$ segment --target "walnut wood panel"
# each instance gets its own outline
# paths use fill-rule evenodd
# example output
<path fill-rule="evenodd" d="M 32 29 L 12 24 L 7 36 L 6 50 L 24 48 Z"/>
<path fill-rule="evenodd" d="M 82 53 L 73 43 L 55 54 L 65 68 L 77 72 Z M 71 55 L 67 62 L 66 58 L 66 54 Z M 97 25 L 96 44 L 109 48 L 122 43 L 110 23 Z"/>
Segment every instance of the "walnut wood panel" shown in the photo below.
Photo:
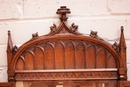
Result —
<path fill-rule="evenodd" d="M 116 60 L 112 54 L 106 49 L 103 47 L 100 46 L 102 45 L 91 43 L 92 42 L 88 43 L 86 41 L 82 42 L 79 41 L 81 40 L 71 40 L 71 42 L 66 40 L 62 40 L 64 39 L 57 41 L 50 41 L 48 44 L 48 41 L 42 42 L 36 45 L 32 46 L 25 51 L 20 55 L 18 60 L 17 61 L 16 70 L 32 70 L 37 69 L 35 70 L 42 69 L 79 69 L 96 68 L 117 68 L 117 65 Z M 93 54 L 95 56 L 90 56 Z M 69 43 L 69 47 L 68 49 L 68 45 Z M 73 41 L 73 45 L 72 43 Z M 91 51 L 91 55 L 90 53 Z M 20 62 L 20 66 L 19 64 Z M 70 51 L 72 52 L 69 52 Z M 22 68 L 23 67 L 25 68 Z"/>

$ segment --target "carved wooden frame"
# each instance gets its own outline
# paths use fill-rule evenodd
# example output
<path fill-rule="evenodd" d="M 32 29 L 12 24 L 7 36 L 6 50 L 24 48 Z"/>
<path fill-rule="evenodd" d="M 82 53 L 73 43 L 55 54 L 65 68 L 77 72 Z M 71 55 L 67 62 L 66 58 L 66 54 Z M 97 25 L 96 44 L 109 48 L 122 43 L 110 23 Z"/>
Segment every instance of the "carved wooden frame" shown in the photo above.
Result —
<path fill-rule="evenodd" d="M 72 24 L 70 27 L 66 24 L 67 19 L 69 19 L 66 16 L 67 13 L 71 13 L 69 9 L 65 6 L 61 6 L 61 8 L 57 10 L 57 14 L 61 14 L 60 21 L 61 19 L 61 22 L 59 26 L 57 28 L 56 24 L 52 24 L 54 25 L 50 27 L 51 30 L 49 34 L 41 36 L 38 35 L 38 33 L 32 34 L 32 38 L 28 41 L 25 43 L 19 48 L 17 46 L 13 46 L 11 38 L 11 34 L 9 30 L 8 33 L 8 38 L 7 49 L 8 67 L 8 80 L 11 82 L 19 81 L 20 80 L 24 81 L 31 80 L 43 80 L 47 81 L 52 80 L 104 80 L 102 79 L 109 80 L 120 80 L 125 81 L 127 80 L 127 76 L 126 57 L 126 45 L 123 30 L 124 30 L 122 25 L 121 29 L 121 33 L 120 40 L 119 44 L 115 43 L 112 45 L 105 41 L 101 38 L 98 36 L 96 31 L 91 31 L 90 35 L 88 36 L 86 36 L 78 32 L 78 26 L 73 23 Z M 36 43 L 40 43 L 43 41 L 53 40 L 52 41 L 52 42 L 56 40 L 62 40 L 60 39 L 66 40 L 68 41 L 73 40 L 75 41 L 79 39 L 84 42 L 85 40 L 89 41 L 93 43 L 99 44 L 104 48 L 108 50 L 116 59 L 117 67 L 113 69 L 106 69 L 102 68 L 98 69 L 75 69 L 67 70 L 61 69 L 63 70 L 34 70 L 18 70 L 17 71 L 16 66 L 18 59 L 23 56 L 21 56 L 24 51 L 30 47 L 35 45 Z M 84 49 L 82 48 L 77 48 L 82 50 Z M 110 73 L 113 76 L 109 76 Z M 49 43 L 51 42 L 46 42 Z M 122 83 L 121 84 L 122 86 Z"/>

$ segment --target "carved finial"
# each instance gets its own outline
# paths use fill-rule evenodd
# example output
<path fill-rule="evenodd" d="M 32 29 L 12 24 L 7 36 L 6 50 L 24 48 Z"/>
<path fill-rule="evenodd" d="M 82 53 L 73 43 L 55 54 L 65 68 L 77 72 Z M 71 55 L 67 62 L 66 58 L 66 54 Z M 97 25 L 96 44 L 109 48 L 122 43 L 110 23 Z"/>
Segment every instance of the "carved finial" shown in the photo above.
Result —
<path fill-rule="evenodd" d="M 67 13 L 72 13 L 69 11 L 71 10 L 65 7 L 67 6 L 61 6 L 60 9 L 58 9 L 56 13 L 59 14 L 61 14 L 61 19 L 60 17 L 61 22 L 66 21 L 67 21 L 68 18 L 66 16 Z"/>
<path fill-rule="evenodd" d="M 121 26 L 121 32 L 123 32 L 124 28 L 125 27 Z"/>
<path fill-rule="evenodd" d="M 8 31 L 8 36 L 7 49 L 7 55 L 8 67 L 8 71 L 10 68 L 10 63 L 13 57 L 14 56 L 12 51 L 13 47 L 13 45 L 11 37 L 11 33 L 12 32 Z"/>
<path fill-rule="evenodd" d="M 125 66 L 126 68 L 126 44 L 124 34 L 124 28 L 125 27 L 121 26 L 121 32 L 119 45 L 119 51 L 121 56 L 124 61 Z"/>
<path fill-rule="evenodd" d="M 120 48 L 122 48 L 126 49 L 126 46 L 124 34 L 124 28 L 125 27 L 121 26 L 121 30 L 120 41 L 119 46 L 120 44 Z"/>
<path fill-rule="evenodd" d="M 12 35 L 11 34 L 9 30 L 8 32 L 8 36 Z"/>
<path fill-rule="evenodd" d="M 7 52 L 12 52 L 13 44 L 12 43 L 11 34 L 9 30 L 8 33 L 8 37 L 7 48 Z"/>

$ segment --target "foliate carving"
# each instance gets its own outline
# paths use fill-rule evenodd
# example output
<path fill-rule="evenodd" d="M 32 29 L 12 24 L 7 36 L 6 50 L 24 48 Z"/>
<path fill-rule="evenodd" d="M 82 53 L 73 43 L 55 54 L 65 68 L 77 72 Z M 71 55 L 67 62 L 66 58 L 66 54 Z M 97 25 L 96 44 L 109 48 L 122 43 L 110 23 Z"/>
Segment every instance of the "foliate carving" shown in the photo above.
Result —
<path fill-rule="evenodd" d="M 78 25 L 75 25 L 75 23 L 72 23 L 70 29 L 74 32 L 76 32 L 78 28 Z"/>
<path fill-rule="evenodd" d="M 112 46 L 118 53 L 119 51 L 119 45 L 116 41 Z"/>
<path fill-rule="evenodd" d="M 34 40 L 39 38 L 38 32 L 37 32 L 33 34 L 32 35 L 31 41 L 32 40 Z"/>
<path fill-rule="evenodd" d="M 57 28 L 56 24 L 52 24 L 54 25 L 50 27 L 51 32 L 49 33 L 54 33 L 57 29 Z"/>
<path fill-rule="evenodd" d="M 15 44 L 15 46 L 13 46 L 12 51 L 13 54 L 16 54 L 17 50 L 18 52 L 18 48 Z"/>
<path fill-rule="evenodd" d="M 87 79 L 85 80 L 90 79 L 106 79 L 104 78 L 109 79 L 118 79 L 118 75 L 117 72 L 113 71 L 109 72 L 61 72 L 63 73 L 59 72 L 43 72 L 45 73 L 41 72 L 37 73 L 39 72 L 35 73 L 36 72 L 27 73 L 16 73 L 15 79 L 18 80 L 73 80 L 77 79 L 75 80 L 82 79 Z"/>
<path fill-rule="evenodd" d="M 61 14 L 61 16 L 60 20 L 63 21 L 67 21 L 68 18 L 66 16 L 67 13 L 72 13 L 69 11 L 71 10 L 65 7 L 67 6 L 61 6 L 61 8 L 57 10 L 56 14 L 57 12 L 57 14 Z"/>
<path fill-rule="evenodd" d="M 98 31 L 92 31 L 91 29 L 90 36 L 96 38 L 98 37 L 97 32 Z"/>
<path fill-rule="evenodd" d="M 70 30 L 75 33 L 77 34 L 81 34 L 78 32 L 78 25 L 75 25 L 75 23 L 72 23 L 70 27 Z"/>
<path fill-rule="evenodd" d="M 92 31 L 91 29 L 90 35 L 91 37 L 96 38 L 100 40 L 104 40 L 98 36 L 97 33 L 99 32 L 95 31 Z"/>

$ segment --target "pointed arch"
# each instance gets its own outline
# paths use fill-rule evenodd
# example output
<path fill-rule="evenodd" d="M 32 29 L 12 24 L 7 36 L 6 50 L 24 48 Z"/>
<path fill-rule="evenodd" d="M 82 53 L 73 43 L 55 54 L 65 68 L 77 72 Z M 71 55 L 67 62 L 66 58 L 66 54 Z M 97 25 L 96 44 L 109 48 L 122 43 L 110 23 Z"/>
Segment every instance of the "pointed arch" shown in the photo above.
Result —
<path fill-rule="evenodd" d="M 54 64 L 55 60 L 55 56 L 54 49 L 54 45 L 52 43 L 48 42 L 46 45 L 45 50 L 45 62 L 46 60 L 45 65 L 45 69 L 55 69 L 55 62 Z"/>
<path fill-rule="evenodd" d="M 45 67 L 45 55 L 44 48 L 41 46 L 36 46 L 34 50 L 34 54 L 36 59 L 35 60 L 35 65 L 36 69 L 44 69 Z"/>
<path fill-rule="evenodd" d="M 96 50 L 94 45 L 90 44 L 89 45 L 87 48 L 86 53 L 86 68 L 95 68 L 96 67 L 95 62 L 96 64 Z"/>
<path fill-rule="evenodd" d="M 16 64 L 16 70 L 24 70 L 25 68 L 25 60 L 23 56 L 20 56 L 19 59 Z"/>
<path fill-rule="evenodd" d="M 65 55 L 66 53 L 65 58 L 65 68 L 68 69 L 74 69 L 75 67 L 75 46 L 74 42 L 70 41 L 68 41 L 65 45 Z"/>
<path fill-rule="evenodd" d="M 35 57 L 33 51 L 29 50 L 27 50 L 24 56 L 25 60 L 25 69 L 30 70 L 31 70 L 35 69 Z"/>
<path fill-rule="evenodd" d="M 64 69 L 65 67 L 65 56 L 64 51 L 65 53 L 64 48 L 64 43 L 60 41 L 58 41 L 57 43 L 56 41 L 55 48 L 55 69 Z"/>
<path fill-rule="evenodd" d="M 76 45 L 75 58 L 76 68 L 79 69 L 77 68 L 84 69 L 85 67 L 85 47 L 83 43 L 81 42 L 80 42 Z"/>
<path fill-rule="evenodd" d="M 96 57 L 96 68 L 106 68 L 106 56 L 105 49 L 101 48 L 100 49 L 97 54 Z"/>

